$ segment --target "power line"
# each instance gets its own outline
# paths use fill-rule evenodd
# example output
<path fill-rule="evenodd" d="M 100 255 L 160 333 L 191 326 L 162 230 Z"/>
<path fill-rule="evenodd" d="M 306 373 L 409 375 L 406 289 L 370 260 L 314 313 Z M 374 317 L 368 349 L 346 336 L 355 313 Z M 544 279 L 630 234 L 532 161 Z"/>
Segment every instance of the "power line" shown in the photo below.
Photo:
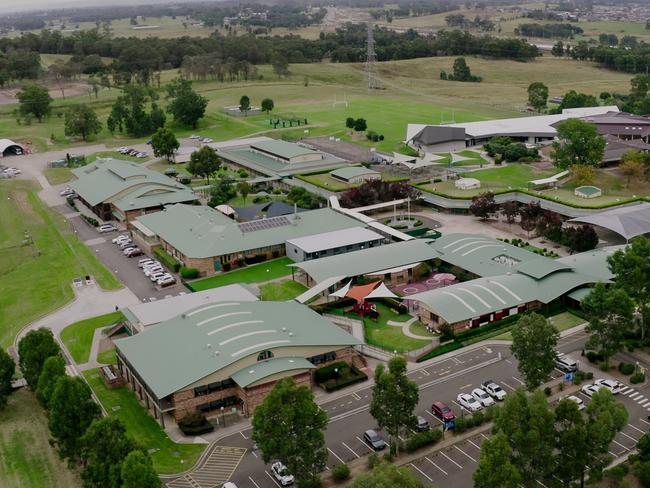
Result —
<path fill-rule="evenodd" d="M 370 21 L 367 25 L 367 50 L 366 73 L 369 91 L 373 90 L 382 89 L 381 82 L 378 76 L 377 69 L 377 56 L 374 47 L 374 35 L 373 31 L 374 27 Z"/>

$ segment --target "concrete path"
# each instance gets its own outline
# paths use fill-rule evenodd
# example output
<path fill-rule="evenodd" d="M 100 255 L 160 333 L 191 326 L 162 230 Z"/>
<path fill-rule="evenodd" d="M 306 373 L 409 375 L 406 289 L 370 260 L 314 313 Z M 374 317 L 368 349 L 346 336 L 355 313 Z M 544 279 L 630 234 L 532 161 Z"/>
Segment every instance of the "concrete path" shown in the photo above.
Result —
<path fill-rule="evenodd" d="M 405 322 L 387 321 L 387 325 L 398 327 L 402 327 L 402 333 L 406 336 L 415 339 L 428 340 L 432 340 L 433 336 L 422 336 L 415 334 L 410 331 L 410 325 L 419 320 L 415 317 L 413 317 Z"/>

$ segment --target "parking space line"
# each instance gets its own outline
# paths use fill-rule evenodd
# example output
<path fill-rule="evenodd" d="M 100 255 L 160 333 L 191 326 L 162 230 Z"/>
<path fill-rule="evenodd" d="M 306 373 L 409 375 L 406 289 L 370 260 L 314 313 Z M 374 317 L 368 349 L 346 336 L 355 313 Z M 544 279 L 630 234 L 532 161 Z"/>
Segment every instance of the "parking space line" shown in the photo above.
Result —
<path fill-rule="evenodd" d="M 643 422 L 648 425 L 650 425 L 650 422 L 649 422 L 645 420 L 640 418 L 639 420 Z"/>
<path fill-rule="evenodd" d="M 456 449 L 471 460 L 476 463 L 477 461 L 476 459 L 466 453 L 461 449 L 458 446 L 454 445 L 453 447 Z"/>
<path fill-rule="evenodd" d="M 430 373 L 424 368 L 420 370 L 418 370 L 422 373 L 427 376 L 430 376 Z"/>
<path fill-rule="evenodd" d="M 627 434 L 621 431 L 619 433 L 624 436 L 628 438 L 636 443 L 638 440 Z"/>
<path fill-rule="evenodd" d="M 473 446 L 480 451 L 480 446 L 479 446 L 469 439 L 467 441 Z"/>
<path fill-rule="evenodd" d="M 435 419 L 436 420 L 440 422 L 440 423 L 444 425 L 444 422 L 440 419 L 434 415 L 434 414 L 427 410 L 425 412 Z"/>
<path fill-rule="evenodd" d="M 345 461 L 339 457 L 336 453 L 329 448 L 326 449 L 338 460 L 342 463 L 345 464 Z"/>
<path fill-rule="evenodd" d="M 447 459 L 458 467 L 458 468 L 463 469 L 463 467 L 455 461 L 448 456 L 442 451 L 439 451 L 439 453 Z"/>
<path fill-rule="evenodd" d="M 252 450 L 250 451 L 252 455 L 256 458 L 258 458 L 258 455 L 254 452 L 256 451 Z"/>
<path fill-rule="evenodd" d="M 609 454 L 617 458 L 618 456 L 618 455 L 612 452 L 613 451 L 608 451 Z"/>
<path fill-rule="evenodd" d="M 244 439 L 248 439 L 248 437 L 242 432 L 244 431 L 241 431 L 239 432 Z"/>
<path fill-rule="evenodd" d="M 627 426 L 632 428 L 636 430 L 642 434 L 644 434 L 646 433 L 642 430 L 631 424 L 627 424 Z"/>
<path fill-rule="evenodd" d="M 422 475 L 427 478 L 430 482 L 433 482 L 433 479 L 430 477 L 416 466 L 412 463 L 410 463 L 410 466 L 416 470 Z"/>
<path fill-rule="evenodd" d="M 361 400 L 361 397 L 355 392 L 353 392 L 352 395 L 356 400 Z"/>
<path fill-rule="evenodd" d="M 481 435 L 484 439 L 489 440 L 489 436 L 488 438 L 485 434 L 481 433 Z"/>
<path fill-rule="evenodd" d="M 341 442 L 344 447 L 346 447 L 358 460 L 360 457 L 360 456 L 346 444 L 343 442 Z"/>
<path fill-rule="evenodd" d="M 507 363 L 512 365 L 513 364 L 512 361 L 508 360 L 510 359 L 505 359 L 505 363 L 506 361 Z"/>
<path fill-rule="evenodd" d="M 512 376 L 513 379 L 519 383 L 521 384 L 519 385 L 524 385 L 524 382 L 516 377 Z"/>
<path fill-rule="evenodd" d="M 630 449 L 628 448 L 615 440 L 612 440 L 612 442 L 616 444 L 622 448 L 627 451 Z"/>
<path fill-rule="evenodd" d="M 502 384 L 511 390 L 513 390 L 514 392 L 515 389 L 504 381 L 501 381 Z"/>
<path fill-rule="evenodd" d="M 254 484 L 256 488 L 260 488 L 260 487 L 250 476 L 248 477 L 249 479 L 253 484 L 253 486 Z"/>
<path fill-rule="evenodd" d="M 361 443 L 362 445 L 368 449 L 371 453 L 376 451 L 371 448 L 361 439 L 357 436 L 355 436 Z"/>
<path fill-rule="evenodd" d="M 281 486 L 273 476 L 265 470 L 266 471 L 264 471 L 271 480 L 279 487 L 281 487 Z"/>
<path fill-rule="evenodd" d="M 448 473 L 437 465 L 437 464 L 427 457 L 425 456 L 424 460 L 425 459 L 435 467 L 439 470 L 446 476 L 448 475 Z"/>

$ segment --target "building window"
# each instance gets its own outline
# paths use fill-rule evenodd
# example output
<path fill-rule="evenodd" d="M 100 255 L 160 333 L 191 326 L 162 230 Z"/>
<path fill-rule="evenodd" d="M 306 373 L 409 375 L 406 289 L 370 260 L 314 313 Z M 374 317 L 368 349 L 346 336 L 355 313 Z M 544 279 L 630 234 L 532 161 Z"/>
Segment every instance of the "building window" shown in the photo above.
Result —
<path fill-rule="evenodd" d="M 317 355 L 310 358 L 307 358 L 308 361 L 315 365 L 323 364 L 324 363 L 335 360 L 336 358 L 336 353 L 334 352 L 328 352 L 328 353 Z"/>
<path fill-rule="evenodd" d="M 273 358 L 273 354 L 270 350 L 266 350 L 264 351 L 263 351 L 258 354 L 257 361 L 262 361 L 267 360 Z"/>

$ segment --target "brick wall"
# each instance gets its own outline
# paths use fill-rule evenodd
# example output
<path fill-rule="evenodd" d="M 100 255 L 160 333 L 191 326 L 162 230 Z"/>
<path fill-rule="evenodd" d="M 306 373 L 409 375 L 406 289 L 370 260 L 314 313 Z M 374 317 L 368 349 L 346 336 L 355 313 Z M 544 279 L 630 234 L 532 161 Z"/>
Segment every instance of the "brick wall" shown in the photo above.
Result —
<path fill-rule="evenodd" d="M 179 392 L 173 394 L 173 402 L 175 407 L 174 416 L 177 421 L 183 418 L 186 414 L 195 410 L 200 405 L 225 398 L 233 395 L 241 398 L 241 391 L 237 386 L 199 396 L 195 396 L 193 390 L 187 390 Z"/>
<path fill-rule="evenodd" d="M 255 410 L 263 401 L 273 388 L 275 385 L 276 381 L 272 381 L 267 383 L 266 383 L 242 390 L 242 398 L 245 403 L 245 414 L 249 416 L 253 415 Z M 293 378 L 297 385 L 311 387 L 311 372 L 306 372 L 293 376 Z"/>

